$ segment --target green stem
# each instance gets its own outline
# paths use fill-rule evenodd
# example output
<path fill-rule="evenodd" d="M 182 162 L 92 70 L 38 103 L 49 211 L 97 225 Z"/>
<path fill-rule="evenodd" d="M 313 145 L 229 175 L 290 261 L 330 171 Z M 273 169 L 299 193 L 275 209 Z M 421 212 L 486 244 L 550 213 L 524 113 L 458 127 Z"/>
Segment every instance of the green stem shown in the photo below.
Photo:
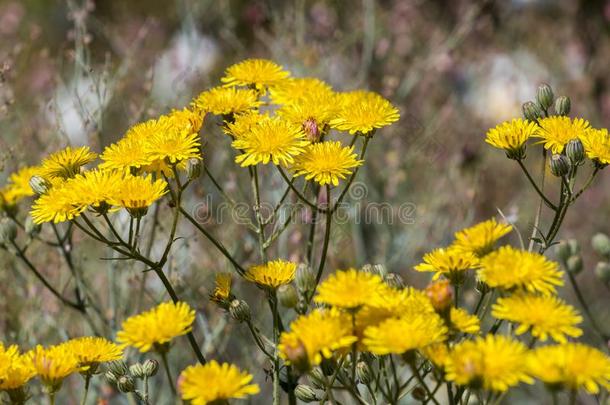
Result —
<path fill-rule="evenodd" d="M 279 358 L 278 341 L 279 343 L 279 327 L 278 320 L 279 316 L 278 311 L 277 298 L 274 291 L 270 297 L 270 301 L 272 313 L 273 322 L 273 340 L 275 349 L 273 359 L 273 405 L 279 405 L 281 400 L 280 393 L 280 381 Z"/>
<path fill-rule="evenodd" d="M 440 405 L 439 403 L 433 395 L 429 388 L 423 379 L 418 369 L 415 364 L 411 361 L 409 365 L 412 371 L 420 385 L 422 386 L 426 393 L 428 398 L 436 405 Z M 449 398 L 451 398 L 451 403 L 453 403 L 452 400 L 453 397 L 450 394 Z"/>
<path fill-rule="evenodd" d="M 255 204 L 254 208 L 256 220 L 258 225 L 258 230 L 257 232 L 259 244 L 259 249 L 260 257 L 263 262 L 267 262 L 267 253 L 264 247 L 265 241 L 265 229 L 261 211 L 261 202 L 259 184 L 258 174 L 257 167 L 255 166 L 251 168 L 251 181 L 254 195 L 255 199 Z"/>
<path fill-rule="evenodd" d="M 552 203 L 544 194 L 540 189 L 521 160 L 517 158 L 517 162 L 534 188 L 544 202 L 552 209 L 556 211 L 558 210 L 557 206 Z"/>
<path fill-rule="evenodd" d="M 88 373 L 86 373 L 85 376 L 85 384 L 83 397 L 81 403 L 81 405 L 86 405 L 87 401 L 88 394 L 90 383 L 91 378 L 92 376 Z"/>
<path fill-rule="evenodd" d="M 163 363 L 170 386 L 172 394 L 175 397 L 177 394 L 173 378 L 172 378 L 167 357 L 167 351 L 160 351 L 160 355 L 162 359 L 162 363 Z"/>
<path fill-rule="evenodd" d="M 307 301 L 311 301 L 315 293 L 317 287 L 321 279 L 324 269 L 325 262 L 327 257 L 330 239 L 332 219 L 332 213 L 326 214 L 326 220 L 325 231 L 321 256 L 316 276 L 316 282 L 312 291 Z M 328 201 L 330 201 L 330 187 L 328 184 L 326 187 L 327 197 Z"/>
<path fill-rule="evenodd" d="M 572 286 L 578 301 L 583 309 L 585 314 L 589 320 L 593 329 L 598 336 L 602 341 L 605 345 L 610 339 L 610 336 L 604 333 L 591 312 L 587 303 L 579 287 L 575 277 L 570 271 L 567 271 L 568 277 Z"/>

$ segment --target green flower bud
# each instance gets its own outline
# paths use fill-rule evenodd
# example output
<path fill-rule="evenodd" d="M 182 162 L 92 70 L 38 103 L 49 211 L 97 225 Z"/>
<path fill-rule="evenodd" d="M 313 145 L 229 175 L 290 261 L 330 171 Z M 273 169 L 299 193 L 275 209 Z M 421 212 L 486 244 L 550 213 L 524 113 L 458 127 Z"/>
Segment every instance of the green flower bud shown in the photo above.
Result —
<path fill-rule="evenodd" d="M 610 263 L 606 262 L 598 262 L 595 268 L 595 273 L 596 275 L 602 282 L 606 284 L 610 283 Z"/>
<path fill-rule="evenodd" d="M 37 195 L 41 195 L 46 193 L 51 187 L 51 185 L 49 181 L 42 177 L 37 175 L 35 175 L 30 178 L 29 183 L 29 184 L 31 188 Z"/>
<path fill-rule="evenodd" d="M 572 252 L 569 244 L 568 241 L 562 240 L 557 245 L 556 249 L 556 253 L 558 258 L 562 263 L 566 263 L 569 257 L 572 256 Z"/>
<path fill-rule="evenodd" d="M 555 101 L 555 109 L 556 113 L 563 116 L 567 116 L 570 112 L 571 108 L 571 101 L 569 97 L 565 96 L 559 96 Z"/>
<path fill-rule="evenodd" d="M 7 244 L 14 241 L 17 235 L 17 228 L 13 220 L 7 217 L 0 219 L 0 244 Z"/>
<path fill-rule="evenodd" d="M 153 359 L 147 359 L 143 364 L 143 371 L 145 376 L 150 377 L 155 376 L 159 368 L 159 362 Z"/>
<path fill-rule="evenodd" d="M 545 110 L 552 106 L 554 99 L 554 95 L 551 87 L 547 84 L 541 84 L 537 90 L 536 99 L 539 105 Z"/>
<path fill-rule="evenodd" d="M 236 320 L 240 322 L 246 322 L 250 321 L 251 317 L 251 311 L 249 306 L 244 300 L 234 299 L 231 303 L 229 307 L 229 312 L 232 317 Z"/>
<path fill-rule="evenodd" d="M 573 274 L 577 274 L 581 272 L 583 268 L 583 261 L 581 256 L 574 255 L 576 256 L 572 256 L 567 260 L 566 265 L 566 267 L 569 272 Z"/>
<path fill-rule="evenodd" d="M 28 216 L 25 221 L 25 226 L 24 224 L 26 234 L 33 237 L 39 234 L 41 230 L 42 226 L 39 224 L 34 223 L 33 219 L 29 216 Z"/>
<path fill-rule="evenodd" d="M 573 166 L 579 165 L 583 163 L 586 157 L 585 152 L 584 146 L 580 140 L 581 139 L 573 139 L 568 142 L 565 148 L 566 155 L 569 159 Z"/>
<path fill-rule="evenodd" d="M 557 177 L 561 177 L 564 176 L 568 173 L 570 168 L 570 164 L 567 157 L 560 154 L 556 154 L 551 157 L 550 163 L 551 173 Z"/>
<path fill-rule="evenodd" d="M 306 403 L 314 402 L 319 400 L 313 388 L 307 385 L 302 384 L 298 384 L 294 390 L 295 396 L 300 400 Z"/>
<path fill-rule="evenodd" d="M 299 264 L 296 271 L 296 284 L 300 292 L 305 293 L 312 291 L 315 286 L 316 282 L 316 277 L 312 269 L 308 265 L 304 264 Z"/>
<path fill-rule="evenodd" d="M 592 238 L 591 244 L 595 252 L 600 255 L 606 257 L 610 257 L 610 238 L 606 234 L 602 233 L 596 233 Z"/>
<path fill-rule="evenodd" d="M 106 372 L 104 375 L 106 379 L 110 384 L 115 385 L 116 385 L 117 381 L 117 376 L 111 371 L 106 371 Z"/>
<path fill-rule="evenodd" d="M 361 271 L 366 272 L 384 277 L 387 273 L 387 270 L 384 265 L 380 264 L 365 264 L 361 269 Z"/>
<path fill-rule="evenodd" d="M 120 392 L 125 393 L 133 392 L 135 389 L 135 384 L 134 379 L 130 376 L 126 375 L 122 375 L 124 376 L 119 377 L 116 384 L 117 387 Z"/>
<path fill-rule="evenodd" d="M 372 375 L 371 370 L 369 366 L 366 362 L 362 361 L 361 361 L 357 363 L 356 368 L 356 374 L 359 381 L 363 384 L 368 384 L 372 379 Z"/>
<path fill-rule="evenodd" d="M 129 367 L 129 371 L 132 376 L 136 378 L 143 378 L 144 376 L 144 372 L 142 364 L 138 363 L 135 363 Z"/>
<path fill-rule="evenodd" d="M 391 287 L 397 288 L 400 289 L 404 288 L 404 281 L 402 277 L 399 274 L 395 273 L 389 273 L 385 275 L 384 279 L 385 283 Z"/>
<path fill-rule="evenodd" d="M 202 165 L 202 161 L 200 159 L 192 158 L 187 160 L 187 175 L 189 180 L 194 180 L 198 178 L 201 174 Z"/>
<path fill-rule="evenodd" d="M 114 361 L 107 363 L 108 370 L 118 377 L 128 374 L 129 370 L 127 364 L 122 360 L 116 360 L 118 361 Z"/>
<path fill-rule="evenodd" d="M 529 102 L 525 102 L 522 106 L 522 111 L 523 115 L 527 120 L 535 122 L 543 116 L 543 113 L 539 106 L 535 103 L 531 101 L 527 101 Z"/>
<path fill-rule="evenodd" d="M 580 254 L 580 246 L 579 242 L 575 239 L 570 239 L 569 238 L 568 243 L 570 250 L 571 255 L 576 255 Z"/>
<path fill-rule="evenodd" d="M 282 306 L 289 308 L 293 308 L 297 306 L 298 300 L 298 296 L 297 292 L 295 288 L 292 284 L 286 284 L 281 286 L 277 290 L 277 295 L 278 299 Z"/>
<path fill-rule="evenodd" d="M 317 368 L 312 368 L 309 372 L 310 376 L 309 380 L 312 386 L 316 388 L 317 389 L 323 390 L 326 388 L 324 384 L 325 377 L 322 371 L 319 367 L 315 367 Z"/>

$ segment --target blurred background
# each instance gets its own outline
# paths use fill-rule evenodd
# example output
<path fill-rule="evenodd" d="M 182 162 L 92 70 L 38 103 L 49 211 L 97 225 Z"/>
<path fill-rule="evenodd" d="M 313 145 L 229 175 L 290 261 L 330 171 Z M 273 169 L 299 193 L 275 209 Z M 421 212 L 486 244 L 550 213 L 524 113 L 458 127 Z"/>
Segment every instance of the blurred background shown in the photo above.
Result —
<path fill-rule="evenodd" d="M 314 76 L 328 81 L 337 90 L 367 88 L 381 93 L 400 108 L 401 121 L 377 133 L 358 179 L 367 186 L 352 198 L 353 208 L 346 212 L 350 219 L 335 227 L 328 268 L 341 268 L 379 262 L 420 288 L 430 279 L 411 270 L 425 252 L 450 242 L 454 231 L 501 212 L 517 224 L 523 235 L 530 234 L 538 201 L 516 164 L 483 142 L 486 130 L 503 120 L 520 116 L 520 104 L 534 98 L 537 84 L 548 82 L 558 94 L 572 98 L 572 116 L 582 116 L 598 127 L 608 126 L 610 118 L 610 35 L 610 2 L 601 0 L 424 1 L 420 0 L 295 0 L 87 1 L 1 0 L 0 9 L 0 185 L 12 171 L 66 145 L 89 145 L 98 152 L 119 138 L 132 124 L 185 105 L 203 90 L 217 84 L 226 67 L 249 56 L 273 59 L 297 76 Z M 248 338 L 246 330 L 228 320 L 207 301 L 214 273 L 230 267 L 184 223 L 169 270 L 183 297 L 199 309 L 199 335 L 211 357 L 236 361 L 246 368 L 255 369 L 249 347 L 235 343 Z M 0 250 L 0 337 L 9 342 L 50 344 L 68 336 L 89 332 L 77 313 L 60 307 L 10 254 Z M 139 265 L 97 260 L 106 254 L 95 243 L 76 234 L 76 260 L 108 311 L 105 315 L 116 328 L 125 317 L 162 299 L 162 290 L 151 277 L 143 281 Z M 578 279 L 602 325 L 608 324 L 608 289 L 592 275 L 597 258 L 588 244 L 595 231 L 610 232 L 608 176 L 603 173 L 569 213 L 560 237 L 580 240 L 586 267 Z M 203 131 L 205 163 L 221 178 L 224 187 L 237 195 L 248 177 L 235 168 L 228 142 L 211 119 Z M 207 224 L 244 262 L 255 256 L 255 240 L 229 221 L 211 217 Z M 43 246 L 31 246 L 30 251 L 43 272 L 57 285 L 71 285 L 58 253 Z M 277 255 L 303 261 L 304 230 L 298 227 L 279 238 Z M 220 199 L 207 180 L 201 180 L 190 197 L 193 206 L 208 196 Z M 390 214 L 380 221 L 363 221 L 369 204 L 387 204 Z M 266 197 L 273 201 L 284 189 L 281 179 L 268 175 Z M 176 373 L 191 361 L 185 348 L 183 357 L 175 356 Z M 539 177 L 539 153 L 531 151 L 528 163 Z M 256 288 L 236 283 L 244 297 L 256 297 Z M 575 303 L 569 285 L 561 293 Z M 143 294 L 130 294 L 141 285 L 147 286 Z"/>

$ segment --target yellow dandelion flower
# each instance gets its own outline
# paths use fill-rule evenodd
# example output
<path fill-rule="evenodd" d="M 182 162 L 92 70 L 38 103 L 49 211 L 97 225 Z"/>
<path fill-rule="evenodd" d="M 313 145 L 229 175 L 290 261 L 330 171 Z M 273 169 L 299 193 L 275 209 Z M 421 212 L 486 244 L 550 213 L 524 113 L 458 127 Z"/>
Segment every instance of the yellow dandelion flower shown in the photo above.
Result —
<path fill-rule="evenodd" d="M 430 314 L 418 314 L 414 316 L 399 318 L 391 318 L 384 321 L 377 326 L 371 326 L 365 329 L 363 343 L 367 351 L 378 355 L 395 354 L 402 354 L 409 351 L 423 348 L 432 344 L 441 343 L 446 339 L 448 330 L 443 321 L 436 313 Z"/>
<path fill-rule="evenodd" d="M 148 207 L 167 193 L 167 184 L 163 179 L 152 180 L 152 175 L 145 176 L 147 177 L 133 176 L 125 176 L 119 184 L 117 184 L 111 199 L 110 204 L 117 206 L 122 207 L 129 211 L 132 216 L 141 216 L 145 214 Z"/>
<path fill-rule="evenodd" d="M 461 308 L 452 307 L 450 311 L 450 319 L 451 327 L 456 330 L 463 333 L 472 334 L 478 334 L 480 331 L 480 319 L 476 315 L 470 314 L 465 310 Z"/>
<path fill-rule="evenodd" d="M 282 105 L 300 102 L 310 97 L 311 94 L 315 94 L 321 97 L 326 96 L 330 99 L 335 95 L 332 87 L 325 82 L 319 79 L 306 77 L 307 78 L 289 78 L 280 82 L 269 89 L 270 100 L 275 104 Z"/>
<path fill-rule="evenodd" d="M 577 337 L 582 336 L 582 330 L 576 326 L 582 322 L 582 318 L 574 308 L 555 296 L 542 296 L 530 294 L 517 294 L 507 297 L 499 298 L 492 308 L 494 317 L 519 324 L 515 334 L 519 335 L 531 331 L 531 335 L 545 342 L 549 337 L 558 342 L 563 343 L 567 341 L 566 336 Z"/>
<path fill-rule="evenodd" d="M 201 125 L 201 121 L 194 121 L 200 116 L 188 111 L 176 111 L 168 115 L 160 117 L 157 121 L 157 130 L 152 133 L 145 141 L 143 145 L 144 152 L 149 160 L 154 163 L 156 161 L 164 163 L 168 161 L 174 163 L 185 161 L 192 158 L 196 159 L 200 159 L 200 145 L 198 132 Z M 193 114 L 193 117 L 185 117 L 185 114 Z"/>
<path fill-rule="evenodd" d="M 353 147 L 345 147 L 338 141 L 327 141 L 309 145 L 306 149 L 304 153 L 297 157 L 292 168 L 295 176 L 299 176 L 304 175 L 306 180 L 312 179 L 322 186 L 327 184 L 337 186 L 339 183 L 339 179 L 344 179 L 352 173 L 352 169 L 362 165 L 363 161 L 358 159 Z"/>
<path fill-rule="evenodd" d="M 257 99 L 259 95 L 255 90 L 249 89 L 242 89 L 231 87 L 216 87 L 209 90 L 202 92 L 198 97 L 193 100 L 191 104 L 193 108 L 204 113 L 211 113 L 215 115 L 222 115 L 237 114 L 258 108 L 263 103 Z"/>
<path fill-rule="evenodd" d="M 530 383 L 534 382 L 527 374 L 527 347 L 520 342 L 508 337 L 500 335 L 487 335 L 487 336 L 461 342 L 455 345 L 450 351 L 445 364 L 446 379 L 460 385 L 469 386 L 473 388 L 482 388 L 486 390 L 502 392 L 522 382 Z"/>
<path fill-rule="evenodd" d="M 301 128 L 289 122 L 278 117 L 262 119 L 255 125 L 250 126 L 249 131 L 243 133 L 232 142 L 232 147 L 244 152 L 234 160 L 243 167 L 256 165 L 260 163 L 267 164 L 271 161 L 275 165 L 286 165 L 294 162 L 294 157 L 302 153 L 308 142 L 305 138 L 305 135 Z"/>
<path fill-rule="evenodd" d="M 566 344 L 539 347 L 534 350 L 528 360 L 530 373 L 536 378 L 552 386 L 574 390 L 584 389 L 591 394 L 599 393 L 599 385 L 610 390 L 610 358 L 600 350 L 580 343 L 564 343 Z"/>
<path fill-rule="evenodd" d="M 176 337 L 184 335 L 191 331 L 195 316 L 195 311 L 189 307 L 187 303 L 181 302 L 176 303 L 170 302 L 164 302 L 150 310 L 131 317 L 124 321 L 122 325 L 122 330 L 117 333 L 117 341 L 126 346 L 131 346 L 137 348 L 141 352 L 147 352 L 154 348 L 159 349 Z"/>
<path fill-rule="evenodd" d="M 309 140 L 313 142 L 318 141 L 323 133 L 327 131 L 330 120 L 334 118 L 337 110 L 336 96 L 324 92 L 320 94 L 311 94 L 297 101 L 286 104 L 277 111 L 277 114 L 287 120 L 303 128 Z"/>
<path fill-rule="evenodd" d="M 561 153 L 568 142 L 573 139 L 579 139 L 585 136 L 586 132 L 589 127 L 589 122 L 581 118 L 577 118 L 571 119 L 565 116 L 551 116 L 539 120 L 540 131 L 534 136 L 542 139 L 537 143 L 542 143 L 545 149 L 550 150 L 555 154 Z"/>
<path fill-rule="evenodd" d="M 64 379 L 71 374 L 80 371 L 79 361 L 76 355 L 65 346 L 61 345 L 53 346 L 46 348 L 39 345 L 27 354 L 31 357 L 32 362 L 37 374 L 45 385 L 53 391 L 57 391 L 60 387 Z"/>
<path fill-rule="evenodd" d="M 468 270 L 476 267 L 478 260 L 474 254 L 450 247 L 448 248 L 438 248 L 429 253 L 425 254 L 423 258 L 424 262 L 414 267 L 415 270 L 421 272 L 435 272 L 433 280 L 437 279 L 442 275 L 448 278 L 454 284 L 461 284 L 464 278 L 464 273 Z"/>
<path fill-rule="evenodd" d="M 72 182 L 69 180 L 62 184 L 57 185 L 49 189 L 49 191 L 39 197 L 34 203 L 30 212 L 31 216 L 35 224 L 40 224 L 48 222 L 58 223 L 71 220 L 77 217 L 86 209 L 87 205 L 82 203 L 79 196 L 78 201 L 75 200 L 74 191 L 72 186 Z"/>
<path fill-rule="evenodd" d="M 400 116 L 397 108 L 392 105 L 388 100 L 376 93 L 365 91 L 353 91 L 355 92 L 340 93 L 341 101 L 337 117 L 330 122 L 331 127 L 343 131 L 347 131 L 351 134 L 361 133 L 362 134 L 368 134 L 373 130 L 387 126 L 398 120 Z"/>
<path fill-rule="evenodd" d="M 73 177 L 80 172 L 81 167 L 93 161 L 97 158 L 96 154 L 90 151 L 89 147 L 84 146 L 76 148 L 68 147 L 52 154 L 47 157 L 42 161 L 40 175 L 49 179 L 60 178 L 65 179 Z"/>
<path fill-rule="evenodd" d="M 35 166 L 28 166 L 20 169 L 10 175 L 7 183 L 4 187 L 0 189 L 0 194 L 2 194 L 5 205 L 14 205 L 24 198 L 30 197 L 35 195 L 29 184 L 31 178 L 36 175 L 40 175 L 41 169 Z"/>
<path fill-rule="evenodd" d="M 215 278 L 215 287 L 210 297 L 211 300 L 218 303 L 225 303 L 229 301 L 232 296 L 231 292 L 232 278 L 230 273 L 218 273 Z"/>
<path fill-rule="evenodd" d="M 590 128 L 585 131 L 585 134 L 580 139 L 582 142 L 588 158 L 599 164 L 604 165 L 610 164 L 610 136 L 606 128 L 598 129 Z"/>
<path fill-rule="evenodd" d="M 118 171 L 102 170 L 93 169 L 78 175 L 66 183 L 66 192 L 69 192 L 71 196 L 70 199 L 74 204 L 91 206 L 96 208 L 110 203 L 117 189 L 117 185 L 121 184 L 124 178 L 124 173 Z"/>
<path fill-rule="evenodd" d="M 250 395 L 258 394 L 260 390 L 258 384 L 251 384 L 253 377 L 252 375 L 239 369 L 235 366 L 227 363 L 220 364 L 213 360 L 204 365 L 199 364 L 187 367 L 180 375 L 178 382 L 178 386 L 182 399 L 194 405 L 202 405 L 224 401 L 235 398 L 237 399 L 244 398 Z"/>
<path fill-rule="evenodd" d="M 535 253 L 515 249 L 509 246 L 504 246 L 496 251 L 489 254 L 481 259 L 478 274 L 479 279 L 491 287 L 509 290 L 515 289 L 541 293 L 547 295 L 555 293 L 555 286 L 563 286 L 562 274 L 557 263 L 548 260 L 542 255 Z"/>
<path fill-rule="evenodd" d="M 421 349 L 420 350 L 421 354 L 427 359 L 435 366 L 441 369 L 444 369 L 445 364 L 449 356 L 449 348 L 445 342 L 429 345 Z"/>
<path fill-rule="evenodd" d="M 289 72 L 285 71 L 281 66 L 271 61 L 263 59 L 248 59 L 233 65 L 226 69 L 225 75 L 221 80 L 226 87 L 235 86 L 248 86 L 252 85 L 259 89 L 269 86 L 279 84 L 289 76 Z"/>
<path fill-rule="evenodd" d="M 288 284 L 294 280 L 296 271 L 297 264 L 279 259 L 278 260 L 270 261 L 265 264 L 252 267 L 248 269 L 244 275 L 245 279 L 255 283 L 259 286 L 275 289 L 282 285 Z"/>
<path fill-rule="evenodd" d="M 525 157 L 525 145 L 528 139 L 538 133 L 539 129 L 537 123 L 521 119 L 514 119 L 500 124 L 488 131 L 486 137 L 486 142 L 495 147 L 504 150 L 509 158 L 514 159 L 521 159 Z"/>
<path fill-rule="evenodd" d="M 143 139 L 133 135 L 135 130 L 133 128 L 127 132 L 126 136 L 117 142 L 106 147 L 100 157 L 102 161 L 98 167 L 103 170 L 116 170 L 130 172 L 134 169 L 139 169 L 152 163 L 144 150 L 144 144 Z"/>
<path fill-rule="evenodd" d="M 281 357 L 291 364 L 304 359 L 295 357 L 305 356 L 304 360 L 309 366 L 319 365 L 323 358 L 330 358 L 334 351 L 349 348 L 357 339 L 352 333 L 352 321 L 350 315 L 334 310 L 316 309 L 306 315 L 299 316 L 290 326 L 290 331 L 281 333 L 278 349 Z"/>
<path fill-rule="evenodd" d="M 18 347 L 15 344 L 6 348 L 0 342 L 0 391 L 10 391 L 17 390 L 24 386 L 35 376 L 36 372 L 33 366 L 31 357 L 27 354 L 21 354 Z"/>
<path fill-rule="evenodd" d="M 317 290 L 316 302 L 325 304 L 340 308 L 350 309 L 357 308 L 369 303 L 381 290 L 386 291 L 386 286 L 381 277 L 378 275 L 360 271 L 353 269 L 349 269 L 344 271 L 337 271 L 324 280 L 319 286 Z"/>
<path fill-rule="evenodd" d="M 61 344 L 68 351 L 73 353 L 77 358 L 80 366 L 90 367 L 90 371 L 94 372 L 98 364 L 121 359 L 123 355 L 123 351 L 121 347 L 114 343 L 102 337 L 89 337 L 81 337 L 73 339 Z"/>
<path fill-rule="evenodd" d="M 493 250 L 496 242 L 501 238 L 512 231 L 512 225 L 497 222 L 495 218 L 479 223 L 469 228 L 456 232 L 454 236 L 455 240 L 453 246 L 460 250 L 472 253 L 479 257 L 481 257 Z"/>
<path fill-rule="evenodd" d="M 222 130 L 227 134 L 236 139 L 239 139 L 244 137 L 250 133 L 252 128 L 253 127 L 259 124 L 263 121 L 267 121 L 271 120 L 271 116 L 266 113 L 261 114 L 259 111 L 249 111 L 238 114 L 233 117 L 233 120 L 225 121 L 225 125 Z"/>

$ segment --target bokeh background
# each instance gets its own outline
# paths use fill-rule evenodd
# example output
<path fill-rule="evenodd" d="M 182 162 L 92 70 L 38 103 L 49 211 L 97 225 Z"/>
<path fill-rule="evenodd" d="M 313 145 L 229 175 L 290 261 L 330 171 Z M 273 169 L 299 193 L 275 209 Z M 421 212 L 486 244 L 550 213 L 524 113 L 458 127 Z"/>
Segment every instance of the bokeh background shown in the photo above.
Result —
<path fill-rule="evenodd" d="M 410 270 L 426 250 L 449 243 L 454 231 L 501 212 L 515 222 L 524 234 L 530 233 L 538 201 L 516 164 L 483 143 L 486 130 L 503 120 L 519 116 L 521 103 L 533 99 L 538 83 L 551 83 L 556 94 L 571 96 L 573 115 L 586 117 L 595 127 L 610 124 L 610 35 L 610 2 L 598 0 L 423 1 L 419 0 L 173 1 L 93 1 L 1 0 L 0 9 L 0 181 L 24 164 L 36 164 L 42 156 L 67 145 L 91 145 L 96 152 L 117 139 L 134 123 L 182 106 L 204 89 L 216 84 L 227 66 L 250 56 L 273 59 L 298 76 L 317 76 L 340 90 L 367 88 L 381 93 L 401 109 L 401 121 L 376 135 L 359 179 L 367 188 L 354 198 L 349 220 L 334 229 L 329 268 L 380 263 L 421 288 L 429 279 Z M 228 264 L 184 223 L 169 271 L 182 296 L 199 310 L 198 333 L 210 357 L 234 361 L 250 369 L 260 368 L 250 346 L 238 344 L 248 333 L 207 302 L 214 272 L 228 269 Z M 31 346 L 37 343 L 50 344 L 75 334 L 90 333 L 78 314 L 59 306 L 10 254 L 0 250 L 0 335 L 3 340 Z M 110 254 L 77 233 L 74 249 L 77 262 L 107 310 L 104 314 L 115 327 L 126 317 L 163 299 L 162 289 L 152 277 L 143 280 L 140 266 L 98 259 Z M 604 173 L 570 211 L 560 235 L 580 240 L 586 268 L 578 278 L 595 313 L 608 331 L 609 291 L 591 271 L 598 260 L 588 244 L 595 231 L 609 232 L 610 179 Z M 239 196 L 247 176 L 235 168 L 228 143 L 211 119 L 203 132 L 206 164 L 221 177 L 224 187 Z M 246 262 L 254 255 L 255 240 L 229 221 L 212 218 L 207 225 Z M 57 252 L 36 244 L 29 251 L 49 279 L 69 292 L 72 281 Z M 277 254 L 303 261 L 304 234 L 299 226 L 279 239 Z M 362 221 L 367 205 L 384 203 L 392 209 L 383 221 Z M 202 180 L 190 197 L 193 206 L 211 194 L 213 203 L 221 201 L 207 180 Z M 266 196 L 272 200 L 283 190 L 281 178 L 266 177 Z M 183 355 L 175 354 L 175 373 L 191 361 L 186 346 Z M 237 284 L 244 297 L 256 297 L 255 289 Z M 538 153 L 531 153 L 529 165 L 539 173 Z M 521 400 L 536 401 L 526 389 Z M 575 303 L 568 285 L 562 293 Z M 66 404 L 79 397 L 66 393 Z M 404 216 L 404 205 L 414 208 Z M 257 381 L 264 381 L 263 372 L 258 372 Z M 251 300 L 254 312 L 261 305 Z"/>

